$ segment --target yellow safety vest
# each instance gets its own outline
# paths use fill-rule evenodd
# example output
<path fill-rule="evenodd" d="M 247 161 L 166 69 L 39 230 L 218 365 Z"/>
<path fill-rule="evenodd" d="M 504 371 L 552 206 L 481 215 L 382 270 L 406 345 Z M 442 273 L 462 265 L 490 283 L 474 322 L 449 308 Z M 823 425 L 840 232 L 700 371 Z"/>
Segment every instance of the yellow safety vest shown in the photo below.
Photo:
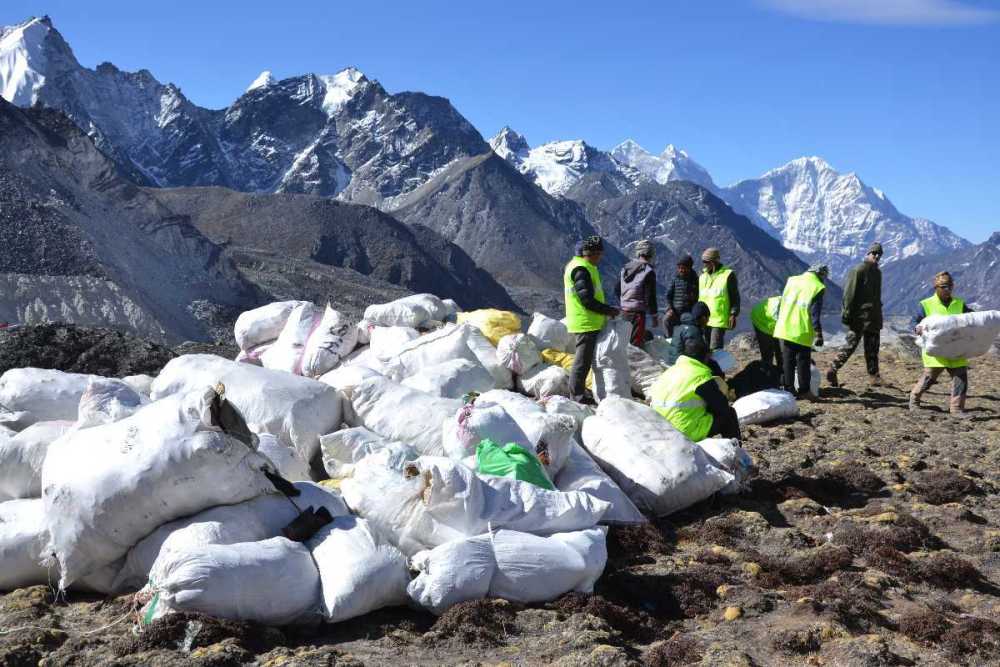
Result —
<path fill-rule="evenodd" d="M 781 299 L 780 309 L 774 332 L 774 337 L 804 346 L 811 347 L 815 339 L 815 332 L 809 312 L 809 307 L 815 297 L 825 289 L 823 282 L 816 274 L 808 271 L 800 275 L 790 277 L 787 281 Z"/>
<path fill-rule="evenodd" d="M 606 316 L 588 309 L 583 305 L 575 291 L 571 274 L 578 267 L 584 267 L 590 275 L 594 288 L 595 297 L 598 302 L 605 303 L 605 299 L 602 282 L 596 266 L 581 257 L 574 257 L 567 265 L 564 271 L 564 280 L 566 319 L 567 330 L 571 333 L 581 333 L 601 330 L 605 324 Z"/>
<path fill-rule="evenodd" d="M 711 327 L 729 329 L 730 303 L 727 285 L 729 276 L 733 272 L 729 268 L 720 265 L 713 274 L 709 274 L 706 270 L 701 273 L 699 280 L 699 299 L 709 307 L 710 315 L 707 325 Z"/>
<path fill-rule="evenodd" d="M 751 312 L 751 322 L 756 329 L 766 334 L 773 336 L 780 304 L 781 296 L 774 296 L 756 303 Z"/>
<path fill-rule="evenodd" d="M 705 364 L 682 354 L 674 364 L 659 377 L 650 390 L 651 407 L 667 420 L 679 431 L 691 440 L 696 442 L 706 438 L 713 424 L 713 416 L 707 411 L 705 403 L 696 393 L 696 389 L 706 382 L 712 381 L 712 371 Z"/>
<path fill-rule="evenodd" d="M 942 303 L 938 296 L 934 295 L 921 301 L 925 316 L 938 315 L 952 315 L 961 314 L 964 309 L 964 301 L 953 297 L 947 307 Z M 968 360 L 961 358 L 953 359 L 931 356 L 922 352 L 923 366 L 929 368 L 959 368 L 968 366 Z"/>

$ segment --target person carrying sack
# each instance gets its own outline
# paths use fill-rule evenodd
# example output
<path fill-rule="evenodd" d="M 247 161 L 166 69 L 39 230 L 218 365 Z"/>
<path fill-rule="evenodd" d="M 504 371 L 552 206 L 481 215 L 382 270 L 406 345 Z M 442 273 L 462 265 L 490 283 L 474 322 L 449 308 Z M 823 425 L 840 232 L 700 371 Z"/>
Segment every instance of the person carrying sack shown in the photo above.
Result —
<path fill-rule="evenodd" d="M 735 273 L 728 267 L 722 264 L 720 252 L 717 248 L 707 248 L 702 255 L 704 269 L 699 279 L 699 300 L 708 306 L 710 313 L 708 325 L 708 342 L 710 351 L 724 348 L 725 331 L 733 329 L 740 310 L 740 295 Z"/>
<path fill-rule="evenodd" d="M 810 371 L 812 346 L 822 347 L 824 343 L 821 322 L 822 301 L 825 290 L 824 279 L 830 274 L 827 265 L 817 264 L 809 268 L 805 273 L 788 278 L 782 295 L 773 337 L 782 341 L 783 379 L 786 391 L 794 391 L 796 377 L 798 381 L 797 397 L 809 400 L 817 400 L 810 387 Z"/>
<path fill-rule="evenodd" d="M 950 406 L 951 415 L 960 419 L 969 419 L 972 415 L 964 409 L 968 388 L 968 360 L 961 358 L 952 359 L 931 356 L 922 352 L 924 372 L 913 387 L 909 400 L 909 410 L 914 411 L 919 409 L 922 396 L 937 380 L 946 369 L 952 379 Z M 954 315 L 973 312 L 962 300 L 952 296 L 954 282 L 949 272 L 939 272 L 934 278 L 935 294 L 919 302 L 920 309 L 914 317 L 916 323 L 915 330 L 918 336 L 922 331 L 920 323 L 926 317 L 934 315 Z"/>

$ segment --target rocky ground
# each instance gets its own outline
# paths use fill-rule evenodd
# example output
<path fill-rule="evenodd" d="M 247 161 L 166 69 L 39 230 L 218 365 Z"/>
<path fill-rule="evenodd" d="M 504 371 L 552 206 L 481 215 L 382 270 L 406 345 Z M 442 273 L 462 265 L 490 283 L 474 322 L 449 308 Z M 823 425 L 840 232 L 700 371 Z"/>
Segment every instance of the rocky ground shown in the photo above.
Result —
<path fill-rule="evenodd" d="M 169 617 L 138 633 L 133 598 L 100 599 L 74 595 L 56 601 L 45 586 L 21 590 L 0 597 L 0 665 L 203 665 L 464 664 L 663 665 L 1000 665 L 1000 358 L 978 359 L 971 372 L 970 421 L 960 422 L 948 417 L 946 387 L 935 387 L 918 414 L 907 412 L 906 395 L 921 368 L 901 347 L 883 354 L 884 387 L 867 390 L 861 358 L 852 361 L 842 374 L 843 389 L 824 388 L 820 403 L 804 404 L 799 419 L 746 429 L 746 445 L 760 468 L 743 495 L 716 499 L 643 528 L 612 529 L 609 539 L 610 562 L 594 596 L 568 595 L 553 603 L 527 608 L 497 600 L 462 604 L 439 618 L 408 610 L 385 610 L 336 626 L 290 631 L 181 615 Z"/>

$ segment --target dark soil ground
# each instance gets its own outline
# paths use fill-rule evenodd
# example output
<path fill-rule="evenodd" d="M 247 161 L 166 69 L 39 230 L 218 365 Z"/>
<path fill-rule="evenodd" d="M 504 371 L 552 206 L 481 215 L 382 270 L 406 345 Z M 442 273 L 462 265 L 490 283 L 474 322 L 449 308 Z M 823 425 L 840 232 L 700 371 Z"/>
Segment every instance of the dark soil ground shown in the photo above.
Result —
<path fill-rule="evenodd" d="M 972 421 L 960 422 L 948 417 L 946 387 L 935 387 L 917 414 L 907 412 L 906 394 L 920 371 L 918 360 L 890 350 L 883 355 L 884 387 L 867 390 L 861 358 L 851 361 L 842 374 L 842 389 L 823 388 L 821 403 L 803 404 L 799 419 L 746 429 L 746 446 L 760 468 L 743 495 L 717 498 L 642 528 L 613 529 L 609 537 L 610 561 L 594 596 L 570 594 L 554 602 L 527 608 L 497 600 L 461 604 L 440 618 L 405 609 L 384 610 L 346 623 L 313 629 L 281 630 L 184 615 L 165 618 L 138 634 L 129 596 L 107 600 L 74 596 L 56 602 L 44 586 L 22 590 L 0 597 L 0 665 L 332 665 L 336 664 L 785 665 L 999 665 L 1000 654 L 1000 358 L 978 359 L 970 372 Z"/>

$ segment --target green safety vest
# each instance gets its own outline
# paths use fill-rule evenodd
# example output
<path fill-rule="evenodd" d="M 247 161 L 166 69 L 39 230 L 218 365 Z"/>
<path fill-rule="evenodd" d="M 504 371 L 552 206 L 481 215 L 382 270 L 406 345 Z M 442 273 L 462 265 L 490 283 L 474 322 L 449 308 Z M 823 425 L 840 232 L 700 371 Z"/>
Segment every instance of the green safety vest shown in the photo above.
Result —
<path fill-rule="evenodd" d="M 815 333 L 809 312 L 809 307 L 815 297 L 825 289 L 823 282 L 816 274 L 808 271 L 800 275 L 789 277 L 781 297 L 780 309 L 774 331 L 774 337 L 811 348 L 815 338 Z"/>
<path fill-rule="evenodd" d="M 773 336 L 780 304 L 781 300 L 781 296 L 773 296 L 757 303 L 753 308 L 751 312 L 751 320 L 754 327 L 758 330 L 766 334 Z"/>
<path fill-rule="evenodd" d="M 679 431 L 691 440 L 696 442 L 706 438 L 713 424 L 713 416 L 707 411 L 705 403 L 696 393 L 696 389 L 704 383 L 712 380 L 712 371 L 705 364 L 682 354 L 674 364 L 659 377 L 650 390 L 651 407 L 667 420 Z"/>
<path fill-rule="evenodd" d="M 570 333 L 583 333 L 601 330 L 604 326 L 606 319 L 606 315 L 586 309 L 575 291 L 571 274 L 578 267 L 586 268 L 593 282 L 596 300 L 601 303 L 606 303 L 601 279 L 596 266 L 581 257 L 574 257 L 567 265 L 564 271 L 564 278 L 566 321 L 567 328 Z"/>
<path fill-rule="evenodd" d="M 710 315 L 707 326 L 717 328 L 729 329 L 730 303 L 727 286 L 728 279 L 733 270 L 721 265 L 710 275 L 706 270 L 701 273 L 699 280 L 699 299 L 709 307 Z"/>
<path fill-rule="evenodd" d="M 964 309 L 964 302 L 960 299 L 953 297 L 947 307 L 942 303 L 938 296 L 934 295 L 920 302 L 924 312 L 925 316 L 938 315 L 954 315 L 961 314 Z M 959 368 L 968 366 L 968 360 L 961 358 L 953 359 L 931 356 L 922 352 L 923 365 L 927 368 Z"/>

